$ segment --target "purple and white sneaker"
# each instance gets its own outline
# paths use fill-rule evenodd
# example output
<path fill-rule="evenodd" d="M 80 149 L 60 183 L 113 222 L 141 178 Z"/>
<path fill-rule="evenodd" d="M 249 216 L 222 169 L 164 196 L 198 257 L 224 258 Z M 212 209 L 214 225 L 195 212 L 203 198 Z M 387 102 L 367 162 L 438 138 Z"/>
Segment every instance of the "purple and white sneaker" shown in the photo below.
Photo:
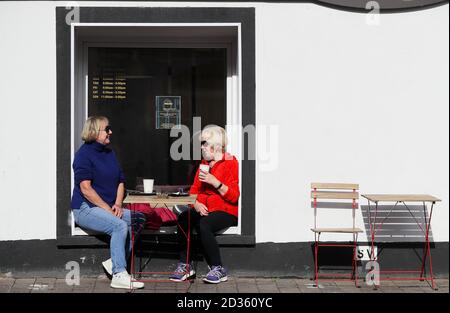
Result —
<path fill-rule="evenodd" d="M 185 263 L 179 262 L 177 267 L 173 274 L 168 278 L 172 281 L 180 282 L 194 277 L 195 273 L 192 262 L 190 265 L 189 265 Z"/>
<path fill-rule="evenodd" d="M 228 280 L 227 274 L 227 270 L 224 267 L 220 266 L 212 266 L 208 274 L 203 279 L 204 282 L 209 283 L 217 284 L 221 282 L 224 282 Z"/>

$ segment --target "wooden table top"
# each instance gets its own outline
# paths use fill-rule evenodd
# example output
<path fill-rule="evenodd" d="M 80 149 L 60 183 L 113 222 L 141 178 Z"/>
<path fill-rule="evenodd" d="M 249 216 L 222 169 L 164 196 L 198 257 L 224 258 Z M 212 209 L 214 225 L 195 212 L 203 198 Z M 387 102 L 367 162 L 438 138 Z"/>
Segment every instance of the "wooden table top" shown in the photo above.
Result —
<path fill-rule="evenodd" d="M 441 200 L 433 196 L 424 194 L 363 194 L 361 196 L 371 201 L 376 202 L 386 201 L 405 202 L 436 202 L 441 201 Z"/>
<path fill-rule="evenodd" d="M 169 196 L 168 198 L 164 198 L 156 196 L 140 195 L 129 195 L 124 199 L 123 203 L 144 203 L 152 205 L 163 204 L 168 206 L 179 205 L 185 205 L 194 204 L 198 195 L 182 196 Z"/>

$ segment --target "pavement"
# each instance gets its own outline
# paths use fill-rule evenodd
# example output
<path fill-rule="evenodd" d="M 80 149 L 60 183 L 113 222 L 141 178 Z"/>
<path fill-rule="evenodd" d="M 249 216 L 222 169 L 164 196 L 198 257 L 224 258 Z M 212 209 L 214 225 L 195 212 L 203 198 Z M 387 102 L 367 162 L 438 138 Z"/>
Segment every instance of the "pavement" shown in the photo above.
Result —
<path fill-rule="evenodd" d="M 438 290 L 434 291 L 426 281 L 382 281 L 380 286 L 376 289 L 366 284 L 363 280 L 359 281 L 360 288 L 356 288 L 353 282 L 347 281 L 335 281 L 331 280 L 319 281 L 319 287 L 315 287 L 312 280 L 299 278 L 262 278 L 240 277 L 229 277 L 228 281 L 216 285 L 204 283 L 199 277 L 190 283 L 177 283 L 168 281 L 158 282 L 146 282 L 144 289 L 133 291 L 137 293 L 254 293 L 449 293 L 449 278 L 440 278 L 435 280 Z M 104 274 L 97 277 L 81 277 L 78 285 L 68 285 L 65 279 L 48 277 L 21 278 L 5 277 L 0 277 L 0 293 L 125 293 L 129 290 L 114 289 L 110 288 L 110 281 Z"/>

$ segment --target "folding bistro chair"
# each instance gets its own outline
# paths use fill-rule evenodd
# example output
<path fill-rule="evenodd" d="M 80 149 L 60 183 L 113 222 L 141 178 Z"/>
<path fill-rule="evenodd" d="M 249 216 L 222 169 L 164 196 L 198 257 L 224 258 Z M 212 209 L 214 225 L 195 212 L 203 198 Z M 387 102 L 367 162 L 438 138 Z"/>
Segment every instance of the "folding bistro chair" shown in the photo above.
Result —
<path fill-rule="evenodd" d="M 327 183 L 311 183 L 311 193 L 312 205 L 314 208 L 314 228 L 310 229 L 314 232 L 315 240 L 315 246 L 314 250 L 315 262 L 315 273 L 314 278 L 316 286 L 319 286 L 319 276 L 326 277 L 345 277 L 349 276 L 350 280 L 355 280 L 355 286 L 358 286 L 357 267 L 357 260 L 356 256 L 358 233 L 363 232 L 362 229 L 355 227 L 355 212 L 358 207 L 359 193 L 358 195 L 359 184 Z M 320 247 L 336 247 L 353 248 L 352 259 L 352 274 L 331 274 L 319 273 L 318 251 Z M 318 209 L 327 209 L 352 209 L 352 227 L 334 227 L 322 228 L 318 227 Z M 320 237 L 322 233 L 336 233 L 351 234 L 353 238 L 353 243 L 320 243 Z M 347 210 L 343 212 L 348 214 Z"/>

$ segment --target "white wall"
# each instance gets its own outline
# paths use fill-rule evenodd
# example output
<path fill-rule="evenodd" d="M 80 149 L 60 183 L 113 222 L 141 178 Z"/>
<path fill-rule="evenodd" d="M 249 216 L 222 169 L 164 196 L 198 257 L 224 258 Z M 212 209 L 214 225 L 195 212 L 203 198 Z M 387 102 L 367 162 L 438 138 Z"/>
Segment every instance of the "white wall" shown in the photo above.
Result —
<path fill-rule="evenodd" d="M 441 198 L 443 202 L 436 207 L 431 227 L 436 241 L 448 241 L 449 141 L 448 89 L 449 75 L 448 6 L 412 13 L 381 15 L 380 26 L 367 26 L 365 15 L 331 10 L 323 7 L 305 4 L 293 5 L 265 5 L 257 9 L 257 123 L 280 125 L 280 165 L 277 171 L 259 174 L 257 182 L 257 241 L 312 241 L 313 210 L 309 206 L 309 186 L 312 181 L 355 182 L 360 184 L 361 193 L 428 193 Z"/>
<path fill-rule="evenodd" d="M 34 3 L 0 3 L 0 147 L 0 240 L 39 239 L 56 238 L 56 95 L 55 16 L 53 6 Z"/>
<path fill-rule="evenodd" d="M 265 161 L 258 161 L 256 196 L 256 236 L 258 242 L 312 241 L 313 212 L 309 205 L 309 184 L 313 181 L 358 182 L 362 193 L 430 193 L 444 200 L 435 209 L 432 226 L 436 241 L 448 241 L 449 166 L 448 73 L 449 46 L 448 35 L 448 5 L 418 12 L 382 15 L 379 26 L 366 25 L 366 15 L 332 10 L 311 4 L 189 3 L 190 7 L 235 6 L 254 6 L 256 10 L 256 42 L 257 126 L 279 126 L 278 165 L 272 172 L 262 171 Z M 0 240 L 37 239 L 56 238 L 56 78 L 55 7 L 67 2 L 1 2 L 0 7 L 0 93 L 0 194 L 2 198 L 0 226 Z M 186 3 L 83 3 L 90 6 L 186 6 Z"/>

